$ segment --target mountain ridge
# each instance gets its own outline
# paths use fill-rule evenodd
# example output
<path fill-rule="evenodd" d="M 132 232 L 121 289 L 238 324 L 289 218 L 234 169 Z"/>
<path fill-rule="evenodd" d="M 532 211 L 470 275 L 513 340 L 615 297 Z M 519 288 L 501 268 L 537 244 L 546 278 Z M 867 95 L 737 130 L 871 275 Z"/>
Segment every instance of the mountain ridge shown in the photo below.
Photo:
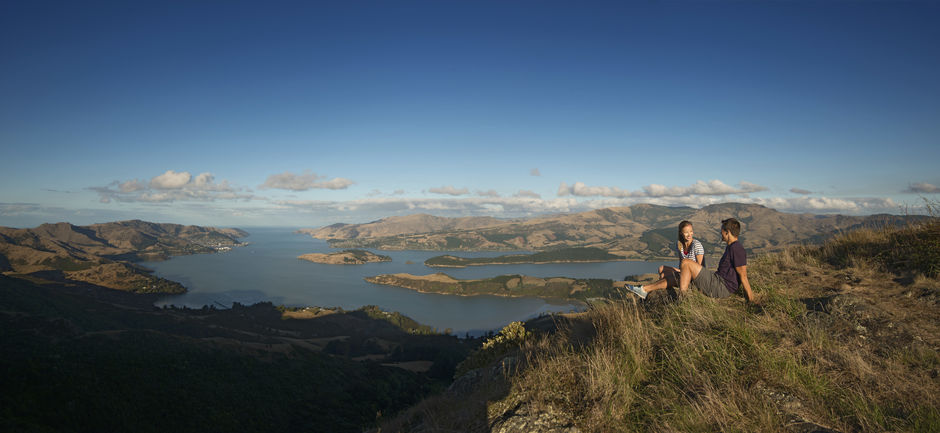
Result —
<path fill-rule="evenodd" d="M 588 247 L 601 248 L 629 258 L 652 258 L 671 257 L 677 224 L 684 219 L 692 222 L 698 239 L 703 243 L 709 256 L 721 254 L 718 229 L 721 220 L 732 217 L 742 222 L 742 239 L 749 250 L 755 253 L 778 251 L 789 245 L 820 242 L 836 233 L 863 227 L 904 224 L 920 217 L 881 214 L 866 216 L 826 215 L 785 213 L 759 205 L 738 203 L 722 203 L 697 209 L 689 207 L 670 207 L 648 204 L 600 209 L 570 214 L 560 214 L 513 220 L 489 220 L 476 227 L 469 224 L 451 229 L 439 216 L 435 226 L 418 231 L 409 231 L 412 225 L 398 224 L 404 217 L 392 217 L 361 225 L 349 224 L 298 231 L 328 241 L 331 246 L 341 248 L 373 248 L 391 250 L 537 251 L 573 247 Z M 451 227 L 468 220 L 455 218 Z"/>

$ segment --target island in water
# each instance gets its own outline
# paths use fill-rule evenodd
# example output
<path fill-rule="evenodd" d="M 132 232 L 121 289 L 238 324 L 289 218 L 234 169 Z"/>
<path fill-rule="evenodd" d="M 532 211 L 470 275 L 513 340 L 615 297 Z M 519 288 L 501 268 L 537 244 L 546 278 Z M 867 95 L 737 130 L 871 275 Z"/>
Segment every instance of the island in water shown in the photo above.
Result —
<path fill-rule="evenodd" d="M 379 255 L 365 250 L 357 249 L 348 249 L 340 252 L 328 253 L 311 253 L 298 256 L 299 259 L 305 260 L 317 263 L 328 264 L 353 265 L 377 262 L 388 262 L 392 261 L 391 257 L 384 255 Z"/>
<path fill-rule="evenodd" d="M 574 248 L 565 248 L 528 254 L 517 254 L 503 255 L 496 257 L 485 257 L 467 258 L 450 255 L 443 255 L 430 258 L 424 262 L 427 267 L 457 267 L 510 264 L 539 264 L 562 263 L 581 263 L 618 261 L 627 260 L 624 256 L 613 254 L 601 248 L 585 247 L 576 247 Z"/>
<path fill-rule="evenodd" d="M 606 297 L 618 289 L 612 287 L 613 281 L 609 279 L 578 279 L 561 277 L 543 278 L 521 275 L 505 275 L 482 279 L 456 279 L 444 273 L 438 273 L 420 276 L 405 273 L 385 274 L 364 278 L 367 282 L 411 289 L 420 292 L 465 296 L 488 295 L 512 297 L 535 297 L 551 299 L 588 301 L 589 299 Z"/>

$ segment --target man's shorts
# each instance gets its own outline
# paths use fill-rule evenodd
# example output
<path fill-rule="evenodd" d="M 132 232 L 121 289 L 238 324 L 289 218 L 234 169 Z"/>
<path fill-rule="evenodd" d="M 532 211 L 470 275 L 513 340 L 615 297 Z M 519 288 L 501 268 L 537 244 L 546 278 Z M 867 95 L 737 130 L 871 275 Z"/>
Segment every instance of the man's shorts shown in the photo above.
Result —
<path fill-rule="evenodd" d="M 723 298 L 727 297 L 731 294 L 726 285 L 724 279 L 719 276 L 714 272 L 703 269 L 696 278 L 692 280 L 691 285 L 710 297 L 717 298 Z"/>

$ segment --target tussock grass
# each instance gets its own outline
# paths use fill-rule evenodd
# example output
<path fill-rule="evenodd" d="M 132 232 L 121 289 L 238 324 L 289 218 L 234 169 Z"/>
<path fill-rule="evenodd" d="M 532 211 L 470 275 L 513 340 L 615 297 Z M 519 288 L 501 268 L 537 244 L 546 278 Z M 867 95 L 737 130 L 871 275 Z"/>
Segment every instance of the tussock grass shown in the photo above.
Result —
<path fill-rule="evenodd" d="M 924 275 L 930 278 L 937 278 L 940 274 L 940 204 L 927 201 L 927 208 L 931 216 L 925 219 L 900 227 L 885 226 L 880 228 L 855 230 L 834 238 L 815 251 L 816 255 L 836 267 L 874 267 L 897 275 L 908 276 Z"/>
<path fill-rule="evenodd" d="M 873 289 L 866 292 L 856 287 L 895 287 L 891 293 L 902 293 L 908 283 L 922 291 L 938 291 L 935 254 L 940 253 L 937 219 L 906 227 L 862 230 L 841 235 L 820 247 L 793 247 L 784 252 L 752 258 L 748 274 L 762 305 L 750 307 L 739 298 L 715 300 L 694 292 L 672 304 L 649 306 L 631 299 L 594 306 L 581 317 L 594 331 L 586 344 L 576 328 L 563 326 L 553 334 L 527 338 L 513 356 L 522 357 L 527 368 L 509 378 L 504 389 L 485 398 L 486 416 L 489 424 L 525 406 L 531 412 L 556 413 L 558 425 L 574 425 L 582 431 L 651 431 L 674 432 L 699 431 L 799 431 L 807 425 L 844 431 L 940 431 L 940 354 L 930 333 L 937 333 L 938 305 L 888 298 Z M 923 338 L 910 336 L 921 329 L 907 323 L 927 326 Z M 912 276 L 908 282 L 896 283 L 897 275 Z M 850 273 L 850 285 L 841 282 Z M 880 323 L 879 330 L 864 330 Z"/>

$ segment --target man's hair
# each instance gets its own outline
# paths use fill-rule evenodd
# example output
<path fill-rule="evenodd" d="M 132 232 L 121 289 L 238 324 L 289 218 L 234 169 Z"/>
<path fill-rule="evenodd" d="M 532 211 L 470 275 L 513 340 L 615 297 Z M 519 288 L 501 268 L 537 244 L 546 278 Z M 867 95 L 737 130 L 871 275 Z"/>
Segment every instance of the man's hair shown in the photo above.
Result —
<path fill-rule="evenodd" d="M 735 218 L 729 218 L 722 221 L 721 229 L 731 234 L 736 237 L 740 236 L 741 225 Z"/>

